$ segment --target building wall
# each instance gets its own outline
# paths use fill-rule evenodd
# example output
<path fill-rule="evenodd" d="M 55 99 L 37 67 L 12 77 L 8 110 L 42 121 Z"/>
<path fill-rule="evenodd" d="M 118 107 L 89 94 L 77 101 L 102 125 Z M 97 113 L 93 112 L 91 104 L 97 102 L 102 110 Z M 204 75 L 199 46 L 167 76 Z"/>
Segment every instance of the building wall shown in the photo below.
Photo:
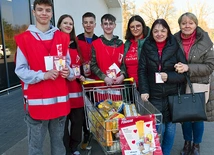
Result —
<path fill-rule="evenodd" d="M 107 4 L 106 4 L 105 0 L 60 0 L 54 0 L 55 21 L 56 22 L 56 25 L 59 18 L 62 14 L 70 14 L 74 19 L 76 34 L 82 33 L 83 32 L 82 23 L 82 15 L 86 12 L 93 12 L 96 16 L 96 25 L 95 32 L 98 36 L 102 34 L 103 34 L 103 32 L 100 25 L 101 23 L 100 19 L 104 14 L 109 13 L 113 14 L 117 19 L 116 22 L 117 26 L 114 32 L 114 34 L 119 36 L 121 39 L 122 35 L 122 12 L 121 7 L 113 8 L 108 8 Z"/>

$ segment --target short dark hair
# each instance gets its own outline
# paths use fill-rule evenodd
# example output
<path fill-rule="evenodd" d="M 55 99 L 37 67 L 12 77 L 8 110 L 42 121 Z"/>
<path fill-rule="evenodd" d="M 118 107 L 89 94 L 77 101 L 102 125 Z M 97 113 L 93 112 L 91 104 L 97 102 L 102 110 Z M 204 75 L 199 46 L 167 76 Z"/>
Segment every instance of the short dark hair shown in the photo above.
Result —
<path fill-rule="evenodd" d="M 143 35 L 145 38 L 148 34 L 148 30 L 146 25 L 145 22 L 142 17 L 138 15 L 135 15 L 131 17 L 128 22 L 126 32 L 125 39 L 133 39 L 134 37 L 130 30 L 130 25 L 133 21 L 137 21 L 141 23 L 143 28 Z"/>
<path fill-rule="evenodd" d="M 111 14 L 104 14 L 101 18 L 101 24 L 103 21 L 103 19 L 114 22 L 116 21 L 116 18 Z"/>
<path fill-rule="evenodd" d="M 51 6 L 53 9 L 53 4 L 51 0 L 35 0 L 33 4 L 33 9 L 35 10 L 37 3 L 39 5 L 43 4 Z"/>
<path fill-rule="evenodd" d="M 93 17 L 96 21 L 96 17 L 95 14 L 94 14 L 91 12 L 85 12 L 87 13 L 83 14 L 82 18 L 82 22 L 84 18 L 89 17 Z"/>
<path fill-rule="evenodd" d="M 150 38 L 154 39 L 153 36 L 152 32 L 155 26 L 158 24 L 162 25 L 163 27 L 167 29 L 167 38 L 171 35 L 171 31 L 169 26 L 167 22 L 165 21 L 167 20 L 165 20 L 161 18 L 162 19 L 156 19 L 152 25 L 151 29 Z"/>

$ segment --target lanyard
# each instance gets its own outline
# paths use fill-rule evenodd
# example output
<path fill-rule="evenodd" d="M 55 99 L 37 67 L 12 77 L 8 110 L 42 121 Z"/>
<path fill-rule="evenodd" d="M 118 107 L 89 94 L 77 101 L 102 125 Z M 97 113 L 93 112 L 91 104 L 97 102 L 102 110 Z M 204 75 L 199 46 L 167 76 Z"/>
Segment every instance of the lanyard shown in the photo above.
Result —
<path fill-rule="evenodd" d="M 36 34 L 37 36 L 42 43 L 42 44 L 45 48 L 48 53 L 49 57 L 50 55 L 50 49 L 48 49 L 44 42 L 40 37 L 37 32 Z M 52 46 L 53 39 L 51 42 L 51 48 Z"/>
<path fill-rule="evenodd" d="M 89 58 L 89 62 L 90 61 L 92 57 L 91 47 L 92 41 L 90 44 L 87 40 L 85 36 L 84 38 L 85 38 L 86 45 L 86 49 L 88 53 Z M 85 60 L 84 59 L 84 61 L 85 61 Z"/>
<path fill-rule="evenodd" d="M 104 43 L 102 41 L 101 39 L 101 41 L 106 52 L 109 56 L 112 62 L 112 65 L 114 63 L 113 59 L 112 59 L 115 53 L 116 46 L 115 42 L 114 42 L 112 55 L 111 56 L 107 48 L 106 49 L 106 45 L 104 45 Z"/>
<path fill-rule="evenodd" d="M 159 73 L 161 70 L 161 66 L 162 68 L 161 64 L 162 56 L 162 51 L 158 51 L 158 61 L 159 59 L 158 69 Z"/>

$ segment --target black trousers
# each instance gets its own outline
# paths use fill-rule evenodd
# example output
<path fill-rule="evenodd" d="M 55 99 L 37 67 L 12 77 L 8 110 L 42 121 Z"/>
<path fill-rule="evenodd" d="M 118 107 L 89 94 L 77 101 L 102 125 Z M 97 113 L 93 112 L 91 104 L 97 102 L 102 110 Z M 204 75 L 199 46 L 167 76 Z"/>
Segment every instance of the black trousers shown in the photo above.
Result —
<path fill-rule="evenodd" d="M 63 139 L 65 147 L 67 152 L 72 152 L 76 151 L 79 144 L 81 143 L 82 139 L 82 130 L 84 119 L 84 107 L 80 108 L 76 108 L 72 109 L 71 110 L 67 117 L 65 124 L 64 135 Z M 69 127 L 69 122 L 71 123 Z"/>

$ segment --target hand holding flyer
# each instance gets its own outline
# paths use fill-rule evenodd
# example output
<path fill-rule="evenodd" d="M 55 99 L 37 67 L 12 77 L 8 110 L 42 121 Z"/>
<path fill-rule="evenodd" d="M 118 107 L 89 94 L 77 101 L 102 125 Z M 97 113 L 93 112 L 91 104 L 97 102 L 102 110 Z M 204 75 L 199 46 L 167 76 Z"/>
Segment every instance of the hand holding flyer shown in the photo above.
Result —
<path fill-rule="evenodd" d="M 54 56 L 53 59 L 54 65 L 54 69 L 60 71 L 64 68 L 65 68 L 65 56 Z"/>

